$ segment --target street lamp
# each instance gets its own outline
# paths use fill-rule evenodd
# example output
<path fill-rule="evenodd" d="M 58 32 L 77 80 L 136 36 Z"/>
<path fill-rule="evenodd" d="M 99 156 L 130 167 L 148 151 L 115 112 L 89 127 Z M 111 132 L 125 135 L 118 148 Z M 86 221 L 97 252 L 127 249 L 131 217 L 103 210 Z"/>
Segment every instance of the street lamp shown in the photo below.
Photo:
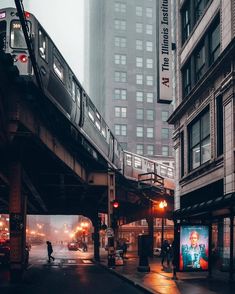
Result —
<path fill-rule="evenodd" d="M 164 218 L 162 214 L 162 221 L 161 236 L 161 246 L 163 245 L 164 233 Z M 160 201 L 159 206 L 159 208 L 163 210 L 164 212 L 164 210 L 167 206 L 167 202 L 164 200 L 162 201 Z"/>

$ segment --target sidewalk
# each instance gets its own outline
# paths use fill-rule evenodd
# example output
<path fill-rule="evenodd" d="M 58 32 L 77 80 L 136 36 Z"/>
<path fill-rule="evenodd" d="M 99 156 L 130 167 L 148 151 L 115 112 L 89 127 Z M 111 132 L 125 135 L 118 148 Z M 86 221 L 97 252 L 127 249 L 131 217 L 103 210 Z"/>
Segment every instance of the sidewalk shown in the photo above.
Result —
<path fill-rule="evenodd" d="M 213 294 L 217 293 L 226 294 L 230 294 L 235 293 L 235 284 L 230 285 L 227 281 L 229 276 L 219 272 L 215 274 L 211 280 L 207 279 L 208 272 L 188 273 L 177 273 L 177 280 L 173 280 L 171 269 L 164 268 L 163 271 L 160 258 L 156 258 L 156 257 L 149 259 L 150 271 L 149 273 L 138 272 L 137 269 L 139 260 L 137 256 L 130 253 L 127 255 L 128 259 L 125 259 L 123 266 L 117 266 L 113 269 L 108 269 L 107 264 L 107 259 L 105 259 L 103 255 L 100 264 L 113 273 L 126 280 L 145 291 L 146 293 L 171 294 Z"/>

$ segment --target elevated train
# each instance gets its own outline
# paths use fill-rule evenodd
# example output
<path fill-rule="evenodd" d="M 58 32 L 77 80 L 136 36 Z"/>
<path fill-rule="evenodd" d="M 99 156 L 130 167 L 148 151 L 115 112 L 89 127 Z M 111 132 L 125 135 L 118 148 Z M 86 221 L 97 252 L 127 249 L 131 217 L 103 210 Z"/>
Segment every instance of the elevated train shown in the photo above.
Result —
<path fill-rule="evenodd" d="M 163 165 L 160 165 L 155 161 L 124 151 L 95 106 L 55 45 L 38 21 L 32 14 L 25 12 L 25 17 L 30 37 L 33 43 L 33 49 L 39 73 L 41 78 L 42 90 L 47 99 L 52 103 L 54 108 L 60 111 L 67 120 L 71 126 L 69 130 L 72 134 L 79 132 L 85 137 L 84 146 L 92 155 L 97 160 L 100 155 L 106 160 L 116 169 L 123 173 L 125 176 L 136 178 L 136 173 L 155 172 L 165 178 L 173 179 L 173 169 Z M 0 45 L 5 52 L 11 54 L 14 59 L 14 63 L 19 70 L 20 76 L 33 83 L 37 86 L 37 82 L 28 51 L 23 33 L 22 26 L 15 8 L 0 9 Z"/>

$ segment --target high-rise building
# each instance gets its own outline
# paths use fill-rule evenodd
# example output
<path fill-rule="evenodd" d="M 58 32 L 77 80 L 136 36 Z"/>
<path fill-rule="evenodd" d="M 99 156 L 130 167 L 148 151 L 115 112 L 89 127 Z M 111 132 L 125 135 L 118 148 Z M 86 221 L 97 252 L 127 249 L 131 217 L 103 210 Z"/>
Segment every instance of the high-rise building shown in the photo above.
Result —
<path fill-rule="evenodd" d="M 209 250 L 211 254 L 210 262 L 214 262 L 213 270 L 222 270 L 229 273 L 228 278 L 232 279 L 234 271 L 234 227 L 235 175 L 235 97 L 234 89 L 235 83 L 235 0 L 229 0 L 177 0 L 176 5 L 177 16 L 175 25 L 177 33 L 177 62 L 176 66 L 177 72 L 177 80 L 175 109 L 169 120 L 175 126 L 174 137 L 176 171 L 175 210 L 175 216 L 180 221 L 208 225 L 211 233 Z M 199 242 L 204 242 L 202 238 Z"/>
<path fill-rule="evenodd" d="M 90 0 L 85 2 L 85 18 L 86 22 L 85 29 L 85 87 L 89 95 L 124 149 L 142 155 L 154 158 L 161 162 L 171 165 L 173 161 L 172 146 L 172 129 L 166 121 L 171 113 L 172 106 L 168 103 L 158 103 L 159 97 L 159 59 L 158 39 L 159 23 L 159 0 Z M 170 4 L 170 0 L 165 0 L 163 5 L 167 5 L 167 9 Z"/>

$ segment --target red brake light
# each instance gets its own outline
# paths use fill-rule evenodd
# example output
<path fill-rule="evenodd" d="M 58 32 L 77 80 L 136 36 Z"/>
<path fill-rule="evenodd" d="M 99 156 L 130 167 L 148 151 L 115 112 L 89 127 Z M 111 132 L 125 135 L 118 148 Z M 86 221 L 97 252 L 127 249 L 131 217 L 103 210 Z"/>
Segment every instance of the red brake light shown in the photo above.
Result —
<path fill-rule="evenodd" d="M 28 18 L 30 17 L 30 13 L 29 12 L 25 12 L 25 17 Z"/>
<path fill-rule="evenodd" d="M 119 204 L 116 200 L 114 203 L 113 201 L 113 206 L 114 208 L 118 208 L 119 206 Z"/>
<path fill-rule="evenodd" d="M 28 59 L 27 55 L 23 54 L 22 54 L 18 56 L 18 60 L 22 62 L 22 63 L 26 63 L 28 60 Z"/>

